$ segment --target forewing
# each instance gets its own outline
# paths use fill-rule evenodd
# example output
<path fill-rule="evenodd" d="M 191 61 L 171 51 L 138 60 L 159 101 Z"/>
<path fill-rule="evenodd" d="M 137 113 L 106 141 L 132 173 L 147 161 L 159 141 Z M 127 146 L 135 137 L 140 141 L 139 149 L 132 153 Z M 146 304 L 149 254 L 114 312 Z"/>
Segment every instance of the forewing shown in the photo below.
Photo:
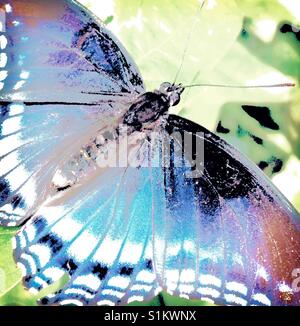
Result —
<path fill-rule="evenodd" d="M 104 27 L 102 23 L 83 7 L 74 1 L 62 0 L 47 1 L 39 0 L 10 0 L 0 1 L 1 19 L 1 67 L 2 71 L 1 96 L 2 100 L 40 101 L 45 102 L 51 101 L 78 102 L 83 103 L 97 101 L 100 93 L 130 93 L 137 94 L 144 90 L 142 79 L 135 65 L 126 51 L 109 31 Z"/>
<path fill-rule="evenodd" d="M 0 225 L 18 225 L 31 215 L 40 203 L 47 198 L 55 171 L 73 155 L 77 155 L 81 147 L 92 137 L 96 137 L 98 130 L 105 128 L 113 130 L 117 125 L 120 117 L 128 108 L 134 97 L 144 89 L 138 70 L 125 50 L 104 26 L 90 13 L 74 1 L 10 0 L 0 2 L 0 14 L 1 22 L 0 35 L 1 47 L 0 66 L 1 70 L 0 97 L 1 116 L 0 143 Z"/>

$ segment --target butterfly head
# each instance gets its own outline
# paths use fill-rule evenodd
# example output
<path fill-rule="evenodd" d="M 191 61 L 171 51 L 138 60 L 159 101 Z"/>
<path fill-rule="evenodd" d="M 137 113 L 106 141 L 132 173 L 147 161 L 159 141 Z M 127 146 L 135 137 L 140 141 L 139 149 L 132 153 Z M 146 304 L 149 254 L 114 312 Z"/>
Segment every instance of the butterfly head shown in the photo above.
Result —
<path fill-rule="evenodd" d="M 180 97 L 182 93 L 184 90 L 184 88 L 182 84 L 172 84 L 168 82 L 165 82 L 161 84 L 159 88 L 159 92 L 166 96 L 170 106 L 174 106 L 178 104 L 180 101 Z"/>

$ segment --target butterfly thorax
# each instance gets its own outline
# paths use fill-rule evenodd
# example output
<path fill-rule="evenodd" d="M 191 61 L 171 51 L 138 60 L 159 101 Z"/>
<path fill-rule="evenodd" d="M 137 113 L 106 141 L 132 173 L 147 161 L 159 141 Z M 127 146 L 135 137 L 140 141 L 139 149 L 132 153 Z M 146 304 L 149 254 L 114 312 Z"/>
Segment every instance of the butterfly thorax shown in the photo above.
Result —
<path fill-rule="evenodd" d="M 180 96 L 184 89 L 181 85 L 173 85 L 169 83 L 163 83 L 158 90 L 151 92 L 146 92 L 137 97 L 126 112 L 123 118 L 123 122 L 115 129 L 104 129 L 87 143 L 69 160 L 64 165 L 64 167 L 58 171 L 53 179 L 54 188 L 60 191 L 80 182 L 81 179 L 91 174 L 101 166 L 107 163 L 105 157 L 107 157 L 108 153 L 118 149 L 118 139 L 123 139 L 126 135 L 128 144 L 128 157 L 132 157 L 135 152 L 139 151 L 141 144 L 145 139 L 149 139 L 152 130 L 164 123 L 162 122 L 168 113 L 169 108 L 178 104 L 180 100 Z M 116 162 L 116 166 L 120 165 Z"/>
<path fill-rule="evenodd" d="M 130 107 L 126 113 L 123 121 L 125 125 L 129 126 L 134 127 L 135 130 L 141 130 L 142 126 L 156 121 L 162 116 L 167 113 L 170 107 L 177 105 L 180 101 L 180 96 L 184 89 L 183 85 L 176 85 L 166 82 L 162 83 L 159 89 L 152 92 L 147 92 L 139 96 Z"/>

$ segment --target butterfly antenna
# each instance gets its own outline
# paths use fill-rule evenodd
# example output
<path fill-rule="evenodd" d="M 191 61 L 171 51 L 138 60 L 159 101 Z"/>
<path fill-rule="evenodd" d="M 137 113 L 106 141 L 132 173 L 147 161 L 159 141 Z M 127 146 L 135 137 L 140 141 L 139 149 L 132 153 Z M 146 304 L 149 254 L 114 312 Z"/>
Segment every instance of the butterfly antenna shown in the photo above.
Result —
<path fill-rule="evenodd" d="M 193 31 L 196 24 L 198 14 L 200 14 L 200 13 L 203 8 L 205 4 L 206 0 L 203 0 L 203 1 L 199 9 L 199 13 L 198 10 L 197 10 L 193 20 L 193 24 L 190 30 L 186 41 L 184 50 L 182 54 L 181 61 L 179 68 L 175 76 L 173 84 L 175 84 L 178 78 L 178 77 L 182 70 L 184 61 L 187 53 Z"/>
<path fill-rule="evenodd" d="M 226 88 L 245 89 L 265 88 L 270 88 L 289 87 L 294 87 L 297 85 L 294 83 L 282 83 L 278 84 L 260 85 L 233 85 L 213 84 L 195 84 L 182 86 L 185 88 L 200 87 L 211 87 Z"/>

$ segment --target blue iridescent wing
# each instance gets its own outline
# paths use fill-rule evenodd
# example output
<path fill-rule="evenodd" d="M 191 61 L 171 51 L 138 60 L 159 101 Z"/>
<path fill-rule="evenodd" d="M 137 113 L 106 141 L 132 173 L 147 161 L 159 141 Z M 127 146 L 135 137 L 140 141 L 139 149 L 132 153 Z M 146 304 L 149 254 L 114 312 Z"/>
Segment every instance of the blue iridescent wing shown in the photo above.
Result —
<path fill-rule="evenodd" d="M 69 275 L 69 282 L 57 293 L 50 295 L 41 302 L 45 304 L 123 304 L 136 300 L 148 300 L 161 290 L 187 298 L 207 300 L 218 304 L 241 305 L 299 305 L 299 293 L 293 291 L 293 271 L 299 264 L 300 241 L 299 228 L 299 216 L 259 170 L 230 146 L 203 128 L 179 117 L 170 116 L 165 129 L 159 130 L 156 145 L 152 148 L 151 165 L 135 168 L 109 168 L 78 188 L 67 190 L 62 197 L 42 206 L 40 210 L 23 228 L 16 237 L 15 257 L 24 273 L 25 286 L 35 291 L 46 287 L 65 273 Z M 193 169 L 192 159 L 200 159 L 197 155 L 198 147 L 183 145 L 181 136 L 183 132 L 201 140 L 204 150 L 203 173 L 192 178 L 190 174 Z M 163 150 L 165 141 L 169 145 L 171 155 L 165 155 Z M 161 165 L 159 161 L 162 156 L 166 164 Z"/>
<path fill-rule="evenodd" d="M 74 1 L 29 1 L 8 0 L 0 2 L 1 79 L 0 90 L 1 127 L 0 132 L 0 225 L 18 225 L 31 215 L 39 204 L 46 198 L 51 190 L 51 181 L 55 172 L 59 168 L 59 164 L 78 151 L 95 131 L 106 126 L 112 128 L 117 124 L 118 118 L 127 108 L 133 97 L 144 89 L 138 70 L 124 49 L 97 19 Z"/>
<path fill-rule="evenodd" d="M 30 101 L 55 101 L 89 103 L 99 98 L 92 93 L 139 93 L 144 91 L 143 83 L 137 68 L 126 51 L 109 31 L 89 12 L 75 1 L 61 0 L 48 1 L 38 0 L 29 1 L 21 0 L 0 0 L 1 14 L 1 53 L 2 84 L 1 99 L 9 101 L 13 100 Z"/>
<path fill-rule="evenodd" d="M 107 102 L 108 96 L 99 100 L 97 105 L 49 104 L 36 104 L 24 102 L 2 103 L 0 107 L 1 126 L 0 131 L 0 224 L 10 226 L 19 225 L 33 214 L 38 206 L 49 196 L 53 194 L 55 188 L 59 189 L 63 185 L 58 182 L 56 187 L 55 174 L 60 170 L 62 165 L 80 152 L 81 148 L 95 138 L 99 130 L 115 128 L 118 124 L 118 117 L 127 109 L 128 105 L 123 98 L 113 97 Z"/>
<path fill-rule="evenodd" d="M 42 206 L 36 214 L 15 237 L 15 257 L 19 267 L 23 270 L 25 286 L 34 292 L 46 287 L 61 277 L 66 273 L 69 277 L 69 281 L 60 291 L 41 300 L 41 304 L 113 305 L 150 299 L 156 294 L 159 288 L 153 268 L 152 246 L 152 211 L 149 206 L 149 198 L 151 198 L 151 182 L 148 169 L 129 168 L 110 168 L 103 173 L 99 173 L 89 182 L 76 189 L 68 189 L 63 197 Z"/>
<path fill-rule="evenodd" d="M 299 215 L 257 167 L 226 143 L 200 126 L 176 116 L 170 116 L 166 129 L 169 135 L 177 135 L 173 144 L 170 167 L 162 171 L 156 170 L 158 174 L 153 180 L 164 180 L 164 190 L 157 181 L 154 192 L 158 195 L 152 209 L 160 212 L 155 219 L 154 247 L 155 257 L 154 261 L 158 266 L 157 272 L 165 290 L 170 293 L 188 298 L 196 298 L 211 301 L 218 304 L 241 305 L 300 305 L 300 295 L 295 288 L 293 272 L 300 264 L 300 222 Z M 190 170 L 188 165 L 176 168 L 176 163 L 180 158 L 178 153 L 182 153 L 182 136 L 183 132 L 201 142 L 204 153 L 188 145 L 184 153 L 184 159 L 188 161 L 195 159 L 203 163 L 200 176 L 188 179 L 186 175 Z M 161 199 L 165 193 L 166 206 L 164 206 Z M 163 213 L 161 207 L 166 207 Z"/>

